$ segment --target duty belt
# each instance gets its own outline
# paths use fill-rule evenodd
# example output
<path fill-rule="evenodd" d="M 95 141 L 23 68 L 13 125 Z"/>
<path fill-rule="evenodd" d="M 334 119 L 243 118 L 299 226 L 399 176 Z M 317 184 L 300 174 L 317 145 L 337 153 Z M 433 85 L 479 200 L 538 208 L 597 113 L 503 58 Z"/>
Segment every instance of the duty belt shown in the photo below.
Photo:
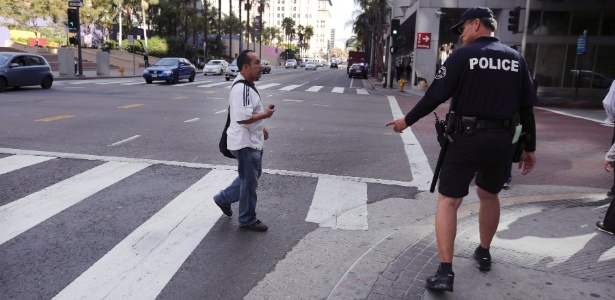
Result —
<path fill-rule="evenodd" d="M 476 129 L 481 130 L 491 129 L 495 129 L 510 128 L 511 122 L 510 120 L 483 120 L 479 119 L 476 124 Z"/>

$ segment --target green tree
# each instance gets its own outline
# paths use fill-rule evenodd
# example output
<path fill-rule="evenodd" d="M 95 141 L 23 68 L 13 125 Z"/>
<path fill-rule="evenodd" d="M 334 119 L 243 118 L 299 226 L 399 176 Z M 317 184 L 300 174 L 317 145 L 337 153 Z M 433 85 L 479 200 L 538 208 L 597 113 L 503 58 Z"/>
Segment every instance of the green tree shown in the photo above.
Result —
<path fill-rule="evenodd" d="M 292 18 L 286 17 L 282 20 L 282 21 L 281 25 L 283 29 L 284 33 L 287 38 L 288 47 L 286 48 L 290 48 L 290 40 L 294 31 L 295 22 Z"/>

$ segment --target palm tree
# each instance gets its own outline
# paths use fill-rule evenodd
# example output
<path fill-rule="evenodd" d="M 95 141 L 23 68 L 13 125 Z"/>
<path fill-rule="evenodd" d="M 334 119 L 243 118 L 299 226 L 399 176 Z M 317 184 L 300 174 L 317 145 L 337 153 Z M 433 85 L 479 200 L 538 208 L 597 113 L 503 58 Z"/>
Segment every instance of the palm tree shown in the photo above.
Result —
<path fill-rule="evenodd" d="M 305 29 L 304 26 L 300 25 L 298 25 L 296 29 L 296 31 L 299 37 L 299 52 L 301 55 L 302 58 L 303 56 L 301 50 L 302 46 L 301 48 L 303 42 L 304 30 Z"/>
<path fill-rule="evenodd" d="M 353 31 L 364 46 L 369 45 L 370 35 L 374 35 L 376 48 L 374 47 L 376 52 L 374 55 L 370 55 L 372 59 L 371 63 L 375 68 L 369 68 L 375 72 L 383 66 L 381 50 L 383 41 L 383 22 L 388 21 L 392 10 L 386 0 L 355 0 L 355 3 L 359 5 L 363 12 L 357 15 L 353 23 Z M 385 70 L 379 70 L 383 72 Z"/>
<path fill-rule="evenodd" d="M 146 15 L 145 10 L 149 9 L 150 5 L 157 5 L 159 4 L 159 0 L 142 0 L 141 3 L 142 14 L 143 24 L 143 28 L 145 44 L 145 55 L 148 56 L 148 43 L 147 32 L 146 19 Z"/>
<path fill-rule="evenodd" d="M 306 51 L 310 49 L 310 41 L 314 34 L 314 27 L 311 25 L 307 25 L 304 31 L 304 40 L 308 41 L 302 44 L 304 45 L 302 45 L 305 49 Z M 309 54 L 308 55 L 309 57 Z"/>
<path fill-rule="evenodd" d="M 290 40 L 293 33 L 294 25 L 295 27 L 295 22 L 292 18 L 286 17 L 282 20 L 282 24 L 281 25 L 287 38 L 288 44 L 288 50 L 290 47 Z"/>

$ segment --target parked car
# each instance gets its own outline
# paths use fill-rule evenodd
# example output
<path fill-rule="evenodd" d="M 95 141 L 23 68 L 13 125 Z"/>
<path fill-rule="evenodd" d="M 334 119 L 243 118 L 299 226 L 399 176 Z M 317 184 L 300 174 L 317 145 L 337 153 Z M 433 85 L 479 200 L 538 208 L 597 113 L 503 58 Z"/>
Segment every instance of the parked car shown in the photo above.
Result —
<path fill-rule="evenodd" d="M 300 66 L 301 67 L 305 67 L 306 65 L 306 61 L 301 61 Z"/>
<path fill-rule="evenodd" d="M 196 67 L 185 58 L 178 58 L 171 57 L 167 58 L 163 58 L 159 60 L 154 64 L 144 70 L 143 77 L 148 85 L 155 81 L 159 81 L 163 80 L 167 82 L 177 83 L 183 79 L 188 79 L 190 83 L 194 81 L 196 74 Z"/>
<path fill-rule="evenodd" d="M 317 67 L 323 67 L 324 65 L 325 64 L 321 61 L 318 61 L 316 64 Z"/>
<path fill-rule="evenodd" d="M 297 61 L 294 59 L 288 59 L 286 62 L 285 67 L 286 69 L 291 68 L 292 68 L 296 69 L 297 67 Z"/>
<path fill-rule="evenodd" d="M 573 86 L 576 86 L 577 75 L 578 77 L 578 81 L 579 87 L 590 87 L 590 83 L 593 88 L 610 88 L 611 85 L 614 79 L 608 78 L 604 75 L 587 70 L 571 70 L 573 81 Z"/>
<path fill-rule="evenodd" d="M 239 70 L 237 64 L 237 60 L 235 59 L 229 66 L 226 70 L 225 77 L 227 82 L 228 81 L 230 80 L 230 78 L 234 78 L 239 74 Z"/>
<path fill-rule="evenodd" d="M 349 78 L 354 77 L 362 77 L 365 79 L 367 79 L 368 70 L 367 69 L 363 64 L 353 64 L 349 69 Z"/>
<path fill-rule="evenodd" d="M 332 62 L 330 66 L 330 69 L 338 69 L 338 66 L 336 62 Z"/>
<path fill-rule="evenodd" d="M 268 73 L 267 74 L 271 72 L 271 66 L 269 62 L 270 61 L 265 60 L 261 60 L 261 64 L 263 68 L 262 73 L 264 74 Z"/>
<path fill-rule="evenodd" d="M 0 92 L 2 92 L 8 87 L 18 88 L 22 86 L 28 86 L 39 85 L 44 89 L 48 89 L 52 86 L 54 78 L 49 64 L 44 57 L 39 55 L 26 53 L 0 52 Z"/>
<path fill-rule="evenodd" d="M 228 64 L 229 63 L 224 60 L 211 60 L 204 66 L 203 71 L 204 76 L 206 76 L 210 74 L 213 75 L 223 75 L 226 71 L 227 66 L 228 68 Z"/>
<path fill-rule="evenodd" d="M 307 62 L 305 65 L 305 70 L 315 70 L 317 69 L 316 64 L 317 63 L 311 62 Z"/>

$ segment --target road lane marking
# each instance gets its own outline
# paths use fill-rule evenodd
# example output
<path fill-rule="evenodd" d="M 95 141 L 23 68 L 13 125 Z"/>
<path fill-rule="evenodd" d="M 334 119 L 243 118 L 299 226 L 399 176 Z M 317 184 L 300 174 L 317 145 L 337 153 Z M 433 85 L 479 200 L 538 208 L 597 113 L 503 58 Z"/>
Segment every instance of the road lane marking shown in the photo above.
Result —
<path fill-rule="evenodd" d="M 305 91 L 307 92 L 318 92 L 321 88 L 322 90 L 323 86 L 314 86 L 310 87 L 310 88 Z"/>
<path fill-rule="evenodd" d="M 144 81 L 140 81 L 138 82 L 134 82 L 122 83 L 119 85 L 123 85 L 127 86 L 130 85 L 135 85 L 146 84 L 146 82 Z"/>
<path fill-rule="evenodd" d="M 0 175 L 8 173 L 18 169 L 26 167 L 43 162 L 56 158 L 54 157 L 49 157 L 26 155 L 14 155 L 0 159 Z"/>
<path fill-rule="evenodd" d="M 59 158 L 78 159 L 84 160 L 103 161 L 129 162 L 134 163 L 146 163 L 152 165 L 156 164 L 192 168 L 216 169 L 225 170 L 237 170 L 237 166 L 207 164 L 187 162 L 155 160 L 151 159 L 104 156 L 58 152 L 49 152 L 33 150 L 27 150 L 7 148 L 0 148 L 0 153 L 11 154 L 46 156 L 51 156 Z M 414 187 L 411 182 L 383 179 L 359 177 L 326 174 L 274 169 L 263 169 L 263 173 L 275 175 L 290 176 L 312 178 L 330 178 L 349 181 L 408 187 Z"/>
<path fill-rule="evenodd" d="M 365 95 L 369 95 L 368 91 L 365 89 L 361 88 L 357 88 L 357 94 Z"/>
<path fill-rule="evenodd" d="M 180 96 L 178 97 L 173 98 L 171 99 L 176 100 L 187 99 L 187 97 L 185 96 Z"/>
<path fill-rule="evenodd" d="M 125 79 L 121 80 L 116 80 L 104 82 L 98 82 L 95 84 L 102 85 L 123 83 L 127 83 L 134 82 L 133 80 L 128 80 Z"/>
<path fill-rule="evenodd" d="M 200 118 L 195 118 L 193 119 L 192 119 L 184 121 L 184 123 L 194 122 L 200 120 Z"/>
<path fill-rule="evenodd" d="M 118 81 L 115 79 L 111 80 L 107 79 L 105 80 L 84 80 L 74 81 L 66 84 L 75 85 L 77 85 L 95 83 L 101 83 L 113 81 L 112 82 Z"/>
<path fill-rule="evenodd" d="M 119 145 L 133 140 L 140 137 L 140 135 L 135 135 L 135 136 L 122 140 L 112 144 L 108 145 L 110 147 Z"/>
<path fill-rule="evenodd" d="M 284 87 L 278 90 L 283 91 L 290 91 L 296 88 L 302 86 L 300 85 L 291 85 Z"/>
<path fill-rule="evenodd" d="M 335 87 L 334 89 L 333 87 L 332 93 L 342 93 L 344 92 L 344 88 L 342 87 Z"/>
<path fill-rule="evenodd" d="M 218 111 L 213 114 L 218 114 L 227 112 L 227 109 L 223 109 L 225 110 Z"/>
<path fill-rule="evenodd" d="M 200 87 L 211 87 L 227 84 L 232 84 L 228 82 L 217 82 L 219 83 L 214 83 L 203 85 L 197 86 Z"/>
<path fill-rule="evenodd" d="M 149 166 L 150 164 L 121 162 L 109 162 L 72 177 L 25 197 L 0 207 L 0 245 L 40 223 L 111 185 Z"/>
<path fill-rule="evenodd" d="M 412 186 L 416 186 L 420 191 L 427 191 L 430 187 L 433 175 L 432 171 L 427 158 L 418 140 L 412 131 L 410 126 L 401 133 L 401 137 L 404 144 L 404 148 L 408 159 L 413 180 L 410 182 Z M 393 120 L 404 117 L 404 116 L 395 97 L 387 95 L 393 116 Z M 390 130 L 394 130 L 391 127 Z"/>
<path fill-rule="evenodd" d="M 174 87 L 178 87 L 191 85 L 200 84 L 211 82 L 213 81 L 193 81 L 195 82 L 191 82 L 178 84 L 173 85 Z"/>
<path fill-rule="evenodd" d="M 60 115 L 62 116 L 58 116 L 46 118 L 36 120 L 36 121 L 43 122 L 47 122 L 64 119 L 75 117 L 75 115 Z"/>
<path fill-rule="evenodd" d="M 237 175 L 236 171 L 224 170 L 213 170 L 178 196 L 129 235 L 52 299 L 155 299 L 188 257 L 216 223 L 222 214 L 212 198 L 221 187 L 229 185 Z"/>
<path fill-rule="evenodd" d="M 269 83 L 271 84 L 266 84 L 261 86 L 257 85 L 257 89 L 259 90 L 268 89 L 266 88 L 277 86 L 281 84 L 277 83 Z"/>
<path fill-rule="evenodd" d="M 116 108 L 122 108 L 124 109 L 137 107 L 145 105 L 143 104 L 129 104 L 131 105 L 120 106 Z"/>
<path fill-rule="evenodd" d="M 595 122 L 600 123 L 600 124 L 605 126 L 612 127 L 613 125 L 614 124 L 609 124 L 604 122 L 604 120 L 596 119 L 591 118 L 572 114 L 561 111 L 559 111 L 556 109 L 551 109 L 540 107 L 535 107 L 535 108 L 543 110 L 562 115 L 577 118 Z"/>
<path fill-rule="evenodd" d="M 368 230 L 367 212 L 367 184 L 365 183 L 326 178 L 319 178 L 311 205 L 305 221 L 319 224 L 320 227 L 329 227 L 333 229 L 352 230 Z"/>

